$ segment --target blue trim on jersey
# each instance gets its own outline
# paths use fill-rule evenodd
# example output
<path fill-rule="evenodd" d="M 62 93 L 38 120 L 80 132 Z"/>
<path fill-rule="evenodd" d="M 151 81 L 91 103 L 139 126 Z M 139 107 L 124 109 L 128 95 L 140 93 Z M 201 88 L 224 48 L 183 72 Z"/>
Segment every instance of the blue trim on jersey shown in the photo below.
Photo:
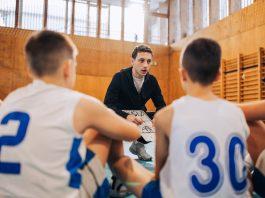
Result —
<path fill-rule="evenodd" d="M 6 125 L 11 121 L 17 121 L 20 123 L 19 124 L 16 135 L 6 135 L 0 136 L 0 152 L 4 146 L 10 147 L 14 147 L 21 143 L 24 140 L 27 130 L 30 119 L 30 117 L 27 113 L 23 112 L 11 112 L 4 117 L 1 122 L 0 125 Z M 0 173 L 7 174 L 20 174 L 21 168 L 21 164 L 18 162 L 6 162 L 0 161 Z M 1 157 L 1 152 L 0 155 Z"/>
<path fill-rule="evenodd" d="M 160 190 L 160 181 L 158 180 L 154 180 L 156 181 L 151 181 L 145 185 L 143 190 L 142 195 L 141 197 L 144 198 L 162 198 L 162 196 Z"/>
<path fill-rule="evenodd" d="M 219 152 L 219 148 L 218 144 L 213 135 L 203 132 L 205 133 L 196 133 L 188 139 L 188 155 L 192 157 L 200 156 L 198 165 L 200 169 L 208 172 L 207 177 L 202 177 L 199 171 L 193 171 L 189 174 L 189 178 L 190 186 L 193 192 L 199 196 L 209 196 L 215 194 L 221 187 L 223 183 L 223 177 L 222 168 L 218 160 Z M 203 154 L 198 152 L 201 152 L 201 148 L 203 148 Z"/>
<path fill-rule="evenodd" d="M 109 196 L 110 186 L 110 185 L 107 179 L 105 178 L 101 186 L 98 187 L 96 192 L 93 197 L 96 198 L 108 197 Z"/>
<path fill-rule="evenodd" d="M 228 170 L 229 170 L 230 182 L 234 190 L 237 194 L 242 194 L 243 192 L 244 194 L 247 189 L 247 169 L 245 165 L 244 165 L 243 169 L 239 169 L 238 165 L 239 163 L 244 164 L 243 159 L 245 159 L 246 153 L 245 141 L 244 140 L 240 135 L 236 134 L 231 134 L 227 142 L 227 148 L 229 156 L 227 164 Z M 237 157 L 236 159 L 235 155 L 237 154 L 236 150 L 239 150 L 241 157 Z"/>
<path fill-rule="evenodd" d="M 82 167 L 80 168 L 83 168 L 92 158 L 93 160 L 93 158 L 95 155 L 95 153 L 89 149 L 87 149 L 85 160 Z"/>
<path fill-rule="evenodd" d="M 80 146 L 82 139 L 80 138 L 74 138 L 72 146 L 70 153 L 70 158 L 66 166 L 67 169 L 70 173 L 70 177 L 69 186 L 75 188 L 79 188 L 81 183 L 81 175 L 78 171 L 82 162 L 82 159 L 78 151 L 79 146 Z"/>
<path fill-rule="evenodd" d="M 86 155 L 84 161 L 82 158 L 79 152 L 79 148 L 81 144 L 82 140 L 82 138 L 74 138 L 72 146 L 70 153 L 70 157 L 68 163 L 66 164 L 66 168 L 70 173 L 70 177 L 69 186 L 73 188 L 80 188 L 80 187 L 82 180 L 82 176 L 79 172 L 79 170 L 83 168 L 95 155 L 92 151 L 87 149 Z"/>

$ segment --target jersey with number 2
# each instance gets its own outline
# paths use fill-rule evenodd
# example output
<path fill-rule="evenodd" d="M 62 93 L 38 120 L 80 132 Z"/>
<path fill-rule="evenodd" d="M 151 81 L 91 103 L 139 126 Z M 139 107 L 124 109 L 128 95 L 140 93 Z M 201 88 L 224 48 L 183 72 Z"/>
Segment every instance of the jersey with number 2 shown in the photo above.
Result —
<path fill-rule="evenodd" d="M 31 84 L 15 91 L 8 96 L 0 108 L 0 197 L 72 197 L 79 197 L 79 189 L 82 183 L 82 176 L 79 171 L 89 159 L 88 153 L 80 135 L 75 130 L 73 126 L 73 116 L 75 108 L 81 97 L 86 97 L 81 94 L 74 91 L 53 85 L 44 83 L 43 81 L 36 80 Z"/>

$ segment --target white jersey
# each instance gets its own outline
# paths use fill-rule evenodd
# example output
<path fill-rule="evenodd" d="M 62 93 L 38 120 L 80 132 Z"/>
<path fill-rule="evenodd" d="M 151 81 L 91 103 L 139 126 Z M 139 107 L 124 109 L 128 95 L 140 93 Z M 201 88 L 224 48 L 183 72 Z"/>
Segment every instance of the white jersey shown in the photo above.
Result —
<path fill-rule="evenodd" d="M 73 123 L 73 115 L 75 108 L 81 97 L 85 97 L 89 100 L 96 100 L 93 98 L 68 89 L 45 83 L 39 80 L 35 80 L 32 84 L 12 92 L 4 101 L 0 107 L 0 197 L 6 196 L 15 197 L 78 197 L 79 190 L 82 178 L 79 171 L 94 155 L 89 155 L 80 135 L 74 130 Z"/>
<path fill-rule="evenodd" d="M 246 153 L 246 139 L 249 133 L 249 129 L 247 125 L 242 111 L 233 104 L 224 100 L 218 99 L 211 101 L 206 101 L 189 96 L 185 96 L 180 99 L 173 102 L 173 116 L 171 130 L 171 134 L 169 138 L 169 154 L 166 162 L 160 173 L 160 185 L 162 196 L 167 198 L 176 197 L 220 197 L 246 197 L 247 184 L 246 175 L 246 169 L 244 164 L 244 160 Z"/>

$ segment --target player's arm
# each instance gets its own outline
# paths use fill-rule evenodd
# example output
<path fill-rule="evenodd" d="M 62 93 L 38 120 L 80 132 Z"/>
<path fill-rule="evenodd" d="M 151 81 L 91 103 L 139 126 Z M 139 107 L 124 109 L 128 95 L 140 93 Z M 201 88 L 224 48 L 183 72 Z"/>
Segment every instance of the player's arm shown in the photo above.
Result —
<path fill-rule="evenodd" d="M 253 102 L 242 104 L 238 104 L 238 105 L 243 111 L 245 115 L 247 121 L 264 120 L 265 120 L 265 101 L 255 101 L 257 102 Z"/>
<path fill-rule="evenodd" d="M 156 114 L 154 118 L 154 125 L 156 132 L 156 157 L 155 176 L 158 180 L 160 171 L 164 165 L 167 159 L 169 150 L 169 138 L 171 126 L 171 123 L 173 115 L 173 110 L 171 106 L 169 106 L 162 109 L 158 112 Z"/>
<path fill-rule="evenodd" d="M 122 140 L 131 141 L 138 139 L 140 136 L 140 131 L 136 125 L 126 120 L 115 114 L 115 112 L 109 109 L 99 101 L 90 101 L 86 99 L 81 99 L 77 105 L 74 115 L 74 127 L 78 133 L 83 133 L 87 128 L 92 128 L 96 130 L 100 133 L 112 139 L 118 140 Z"/>

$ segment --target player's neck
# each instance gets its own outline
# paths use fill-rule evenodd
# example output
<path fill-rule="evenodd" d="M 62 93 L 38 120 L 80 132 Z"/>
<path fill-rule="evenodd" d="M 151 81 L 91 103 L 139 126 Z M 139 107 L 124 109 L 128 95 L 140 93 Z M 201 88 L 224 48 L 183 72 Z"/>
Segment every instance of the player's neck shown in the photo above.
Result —
<path fill-rule="evenodd" d="M 62 87 L 66 87 L 67 89 L 67 85 L 64 79 L 58 78 L 55 76 L 45 76 L 38 79 L 41 80 L 48 84 L 51 84 L 56 85 Z"/>
<path fill-rule="evenodd" d="M 199 98 L 205 100 L 215 100 L 217 97 L 213 94 L 212 90 L 212 86 L 211 85 L 207 86 L 203 86 L 197 83 L 195 83 L 191 85 L 187 85 L 186 90 L 186 94 L 191 96 L 194 97 Z"/>

